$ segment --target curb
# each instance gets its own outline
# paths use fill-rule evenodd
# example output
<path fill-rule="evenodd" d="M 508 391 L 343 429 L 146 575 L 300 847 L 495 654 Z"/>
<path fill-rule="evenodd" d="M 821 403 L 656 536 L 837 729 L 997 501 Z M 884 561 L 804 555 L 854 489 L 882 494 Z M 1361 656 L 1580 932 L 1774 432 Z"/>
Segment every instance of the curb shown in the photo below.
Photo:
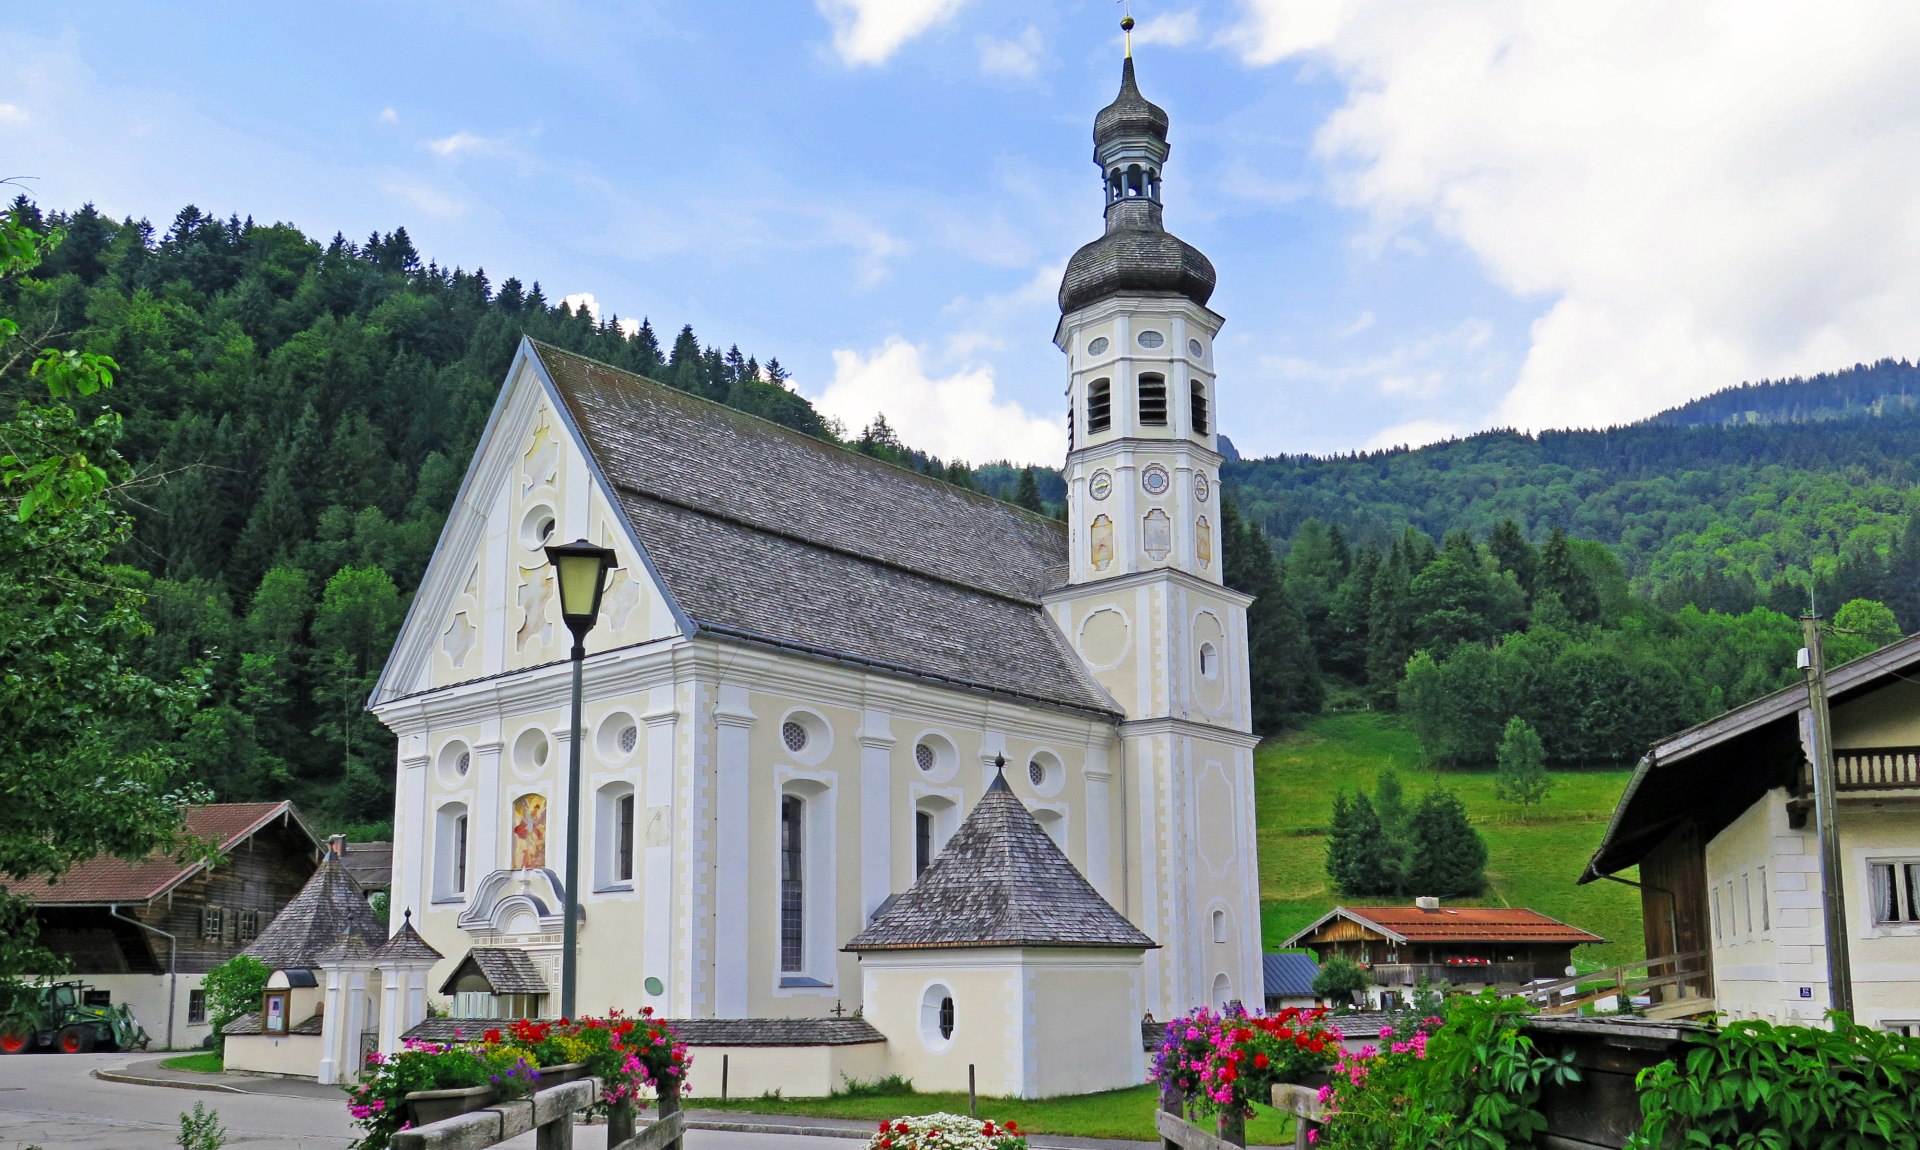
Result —
<path fill-rule="evenodd" d="M 251 1092 L 225 1084 L 150 1077 L 130 1074 L 120 1071 L 95 1068 L 90 1074 L 93 1078 L 111 1082 L 158 1087 L 245 1095 Z"/>

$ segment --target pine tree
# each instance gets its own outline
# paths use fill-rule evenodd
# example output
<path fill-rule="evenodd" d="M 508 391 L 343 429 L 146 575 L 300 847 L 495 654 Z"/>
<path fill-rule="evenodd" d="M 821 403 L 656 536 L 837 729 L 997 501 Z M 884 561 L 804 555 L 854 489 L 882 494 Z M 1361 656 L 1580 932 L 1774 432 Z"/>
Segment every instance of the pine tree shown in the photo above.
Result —
<path fill-rule="evenodd" d="M 1027 466 L 1021 471 L 1013 501 L 1016 505 L 1032 512 L 1044 514 L 1046 509 L 1040 494 L 1035 469 L 1031 466 Z"/>
<path fill-rule="evenodd" d="M 1463 803 L 1452 790 L 1437 788 L 1427 792 L 1409 816 L 1407 889 L 1413 894 L 1452 898 L 1476 896 L 1484 892 L 1487 849 L 1484 840 L 1470 823 Z"/>
<path fill-rule="evenodd" d="M 1390 896 L 1398 894 L 1396 867 L 1391 856 L 1393 846 L 1388 842 L 1374 807 L 1364 793 L 1337 792 L 1326 847 L 1326 870 L 1335 887 L 1343 894 L 1351 896 Z"/>
<path fill-rule="evenodd" d="M 1547 798 L 1553 789 L 1554 781 L 1545 769 L 1545 752 L 1539 736 L 1525 719 L 1515 715 L 1506 724 L 1497 755 L 1497 772 L 1494 782 L 1495 795 L 1499 799 L 1521 805 L 1523 814 Z"/>
<path fill-rule="evenodd" d="M 1365 664 L 1367 685 L 1377 705 L 1390 709 L 1394 706 L 1395 694 L 1412 651 L 1412 608 L 1408 560 L 1404 547 L 1397 543 L 1375 573 L 1369 602 L 1367 647 Z"/>
<path fill-rule="evenodd" d="M 1556 526 L 1541 554 L 1535 594 L 1546 591 L 1557 595 L 1563 607 L 1577 622 L 1585 624 L 1597 621 L 1600 615 L 1600 604 L 1591 580 L 1576 562 L 1570 542 L 1564 531 Z"/>
<path fill-rule="evenodd" d="M 1261 527 L 1242 518 L 1233 499 L 1221 498 L 1222 576 L 1227 586 L 1255 597 L 1247 615 L 1250 685 L 1255 730 L 1266 734 L 1279 729 L 1300 715 L 1318 712 L 1324 696 L 1306 627 L 1285 590 L 1285 582 L 1269 539 Z"/>

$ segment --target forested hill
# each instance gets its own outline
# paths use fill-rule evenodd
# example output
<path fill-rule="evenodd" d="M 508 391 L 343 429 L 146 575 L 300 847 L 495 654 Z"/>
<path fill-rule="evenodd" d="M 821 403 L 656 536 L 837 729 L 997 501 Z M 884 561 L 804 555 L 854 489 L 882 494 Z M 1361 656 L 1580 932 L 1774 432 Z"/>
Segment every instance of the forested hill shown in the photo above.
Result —
<path fill-rule="evenodd" d="M 1771 424 L 1885 416 L 1910 411 L 1920 400 L 1920 368 L 1903 360 L 1886 359 L 1808 378 L 1741 383 L 1657 414 L 1645 422 L 1669 426 L 1724 425 L 1750 423 Z"/>

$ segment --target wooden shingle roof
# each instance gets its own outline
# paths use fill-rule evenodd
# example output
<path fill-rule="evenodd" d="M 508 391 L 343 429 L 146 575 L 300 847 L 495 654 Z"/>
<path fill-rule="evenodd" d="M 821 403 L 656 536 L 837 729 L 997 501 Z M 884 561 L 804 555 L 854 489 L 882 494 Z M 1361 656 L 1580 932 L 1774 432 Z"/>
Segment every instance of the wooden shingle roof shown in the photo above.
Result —
<path fill-rule="evenodd" d="M 31 879 L 10 886 L 11 893 L 42 906 L 91 905 L 146 902 L 161 897 L 208 868 L 202 861 L 186 861 L 165 852 L 157 852 L 135 862 L 105 855 L 82 862 L 57 879 Z M 183 834 L 189 838 L 212 842 L 224 854 L 283 818 L 317 849 L 320 844 L 289 801 L 275 802 L 207 804 L 187 807 L 183 815 Z"/>
<path fill-rule="evenodd" d="M 320 965 L 329 952 L 352 958 L 364 957 L 386 939 L 386 930 L 368 905 L 366 897 L 337 857 L 329 853 L 299 893 L 242 952 L 275 969 L 310 969 Z"/>
<path fill-rule="evenodd" d="M 670 596 L 698 630 L 1009 696 L 1117 717 L 1118 707 L 1086 670 L 1041 606 L 1067 556 L 1065 524 L 550 346 L 528 341 Z"/>
<path fill-rule="evenodd" d="M 1092 886 L 1037 823 L 1000 774 L 939 855 L 907 891 L 890 901 L 843 949 L 852 952 L 969 947 L 1065 947 L 1151 949 L 1158 945 L 1118 912 Z"/>
<path fill-rule="evenodd" d="M 439 993 L 452 994 L 458 981 L 471 972 L 480 973 L 495 994 L 546 994 L 551 991 L 538 968 L 526 952 L 514 947 L 474 947 L 456 966 L 443 982 Z"/>
<path fill-rule="evenodd" d="M 1604 943 L 1606 939 L 1530 909 L 1501 907 L 1421 907 L 1412 905 L 1362 907 L 1338 906 L 1281 944 L 1298 947 L 1329 921 L 1346 918 L 1396 942 L 1436 943 L 1457 942 L 1463 943 L 1492 942 L 1572 944 Z"/>

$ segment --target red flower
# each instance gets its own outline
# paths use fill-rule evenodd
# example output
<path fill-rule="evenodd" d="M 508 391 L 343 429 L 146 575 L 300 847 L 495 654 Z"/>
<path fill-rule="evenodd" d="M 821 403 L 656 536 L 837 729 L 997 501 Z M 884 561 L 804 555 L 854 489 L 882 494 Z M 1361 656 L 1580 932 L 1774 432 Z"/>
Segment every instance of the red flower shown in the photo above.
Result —
<path fill-rule="evenodd" d="M 884 1120 L 879 1123 L 878 1129 L 880 1133 L 884 1134 L 890 1131 L 890 1123 Z"/>
<path fill-rule="evenodd" d="M 1308 1043 L 1307 1049 L 1316 1054 L 1323 1052 L 1325 1043 L 1320 1039 L 1316 1038 Z"/>
<path fill-rule="evenodd" d="M 1270 1061 L 1267 1055 L 1263 1053 L 1256 1053 L 1253 1062 L 1254 1066 L 1258 1069 L 1264 1069 L 1268 1067 Z"/>
<path fill-rule="evenodd" d="M 503 1041 L 503 1037 L 502 1033 L 498 1028 L 487 1030 L 483 1036 L 483 1041 L 488 1044 L 497 1044 Z"/>
<path fill-rule="evenodd" d="M 1011 1132 L 1018 1133 L 1019 1128 L 1017 1122 L 1010 1119 L 1005 1125 L 1006 1129 Z"/>

